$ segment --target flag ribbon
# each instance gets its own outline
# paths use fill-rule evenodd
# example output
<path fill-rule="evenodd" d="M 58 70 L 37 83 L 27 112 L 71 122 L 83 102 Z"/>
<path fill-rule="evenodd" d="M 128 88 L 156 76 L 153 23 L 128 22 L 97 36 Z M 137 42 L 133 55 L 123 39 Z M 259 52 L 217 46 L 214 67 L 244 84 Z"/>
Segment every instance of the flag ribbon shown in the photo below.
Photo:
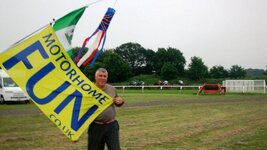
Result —
<path fill-rule="evenodd" d="M 102 53 L 103 49 L 105 43 L 107 30 L 112 19 L 115 13 L 115 10 L 112 8 L 108 8 L 100 24 L 94 33 L 90 36 L 84 40 L 82 47 L 79 51 L 77 57 L 76 55 L 75 62 L 76 62 L 78 67 L 82 66 L 86 66 L 89 62 L 91 67 L 92 66 L 93 66 L 98 56 Z M 90 40 L 93 36 L 96 36 L 95 40 L 92 45 L 93 46 L 90 46 L 87 52 L 82 56 L 81 57 L 83 50 L 84 52 L 85 47 Z M 99 46 L 101 45 L 101 47 Z M 100 47 L 100 50 L 99 48 Z"/>

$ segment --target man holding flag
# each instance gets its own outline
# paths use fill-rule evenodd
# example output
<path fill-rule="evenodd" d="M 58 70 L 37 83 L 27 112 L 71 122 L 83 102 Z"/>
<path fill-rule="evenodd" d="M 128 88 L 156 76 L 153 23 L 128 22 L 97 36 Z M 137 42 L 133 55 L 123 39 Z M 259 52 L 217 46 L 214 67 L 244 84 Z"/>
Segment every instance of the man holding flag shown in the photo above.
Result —
<path fill-rule="evenodd" d="M 95 85 L 106 93 L 112 98 L 113 98 L 113 104 L 111 105 L 107 108 L 93 121 L 89 127 L 88 132 L 88 150 L 104 150 L 105 144 L 107 144 L 108 149 L 111 150 L 120 150 L 119 135 L 119 125 L 115 117 L 116 115 L 115 106 L 119 107 L 123 105 L 124 104 L 124 100 L 120 97 L 118 96 L 115 88 L 108 84 L 107 85 L 108 74 L 107 70 L 103 68 L 100 68 L 96 71 L 95 76 Z"/>
<path fill-rule="evenodd" d="M 118 124 L 115 119 L 115 113 L 114 104 L 119 106 L 123 104 L 123 100 L 117 96 L 115 89 L 107 84 L 107 71 L 99 70 L 96 74 L 96 84 L 93 84 L 80 70 L 68 55 L 71 50 L 71 42 L 74 29 L 81 16 L 87 7 L 87 6 L 73 11 L 56 21 L 52 28 L 50 24 L 41 28 L 12 45 L 8 50 L 0 54 L 0 65 L 2 69 L 6 71 L 15 82 L 30 96 L 32 100 L 37 106 L 71 141 L 77 141 L 82 134 L 88 127 L 91 123 L 103 125 L 109 124 L 116 125 L 115 123 L 117 123 L 117 130 L 110 129 L 115 132 L 114 136 L 115 141 L 107 142 L 105 137 L 111 135 L 105 133 L 103 137 L 101 137 L 110 149 L 119 149 L 118 134 Z M 91 136 L 88 138 L 98 139 L 98 137 Z M 93 140 L 89 142 L 94 144 Z"/>

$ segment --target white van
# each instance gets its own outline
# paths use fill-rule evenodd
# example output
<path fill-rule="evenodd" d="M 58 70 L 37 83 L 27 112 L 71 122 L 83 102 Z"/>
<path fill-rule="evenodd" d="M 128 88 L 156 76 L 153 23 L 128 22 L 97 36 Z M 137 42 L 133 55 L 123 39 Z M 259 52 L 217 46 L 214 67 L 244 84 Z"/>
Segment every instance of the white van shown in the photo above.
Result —
<path fill-rule="evenodd" d="M 29 103 L 30 101 L 30 99 L 23 91 L 9 76 L 4 70 L 0 70 L 0 104 L 3 104 L 8 101 L 15 101 L 19 102 L 20 101 L 24 101 L 25 103 Z"/>

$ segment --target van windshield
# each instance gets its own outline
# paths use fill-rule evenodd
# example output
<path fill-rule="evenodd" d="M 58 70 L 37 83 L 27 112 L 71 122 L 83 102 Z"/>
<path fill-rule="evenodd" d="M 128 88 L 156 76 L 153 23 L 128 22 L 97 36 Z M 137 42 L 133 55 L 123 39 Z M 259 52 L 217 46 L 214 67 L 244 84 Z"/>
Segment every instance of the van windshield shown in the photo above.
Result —
<path fill-rule="evenodd" d="M 18 87 L 18 85 L 10 78 L 3 78 L 3 81 L 4 87 Z"/>

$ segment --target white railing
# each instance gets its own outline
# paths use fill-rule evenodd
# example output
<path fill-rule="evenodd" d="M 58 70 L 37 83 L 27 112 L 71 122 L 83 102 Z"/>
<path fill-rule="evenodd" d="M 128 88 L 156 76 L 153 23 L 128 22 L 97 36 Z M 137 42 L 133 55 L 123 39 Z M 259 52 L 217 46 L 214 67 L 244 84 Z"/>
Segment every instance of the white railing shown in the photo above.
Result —
<path fill-rule="evenodd" d="M 164 89 L 176 88 L 180 90 L 181 91 L 185 88 L 196 88 L 197 90 L 200 89 L 201 85 L 194 85 L 190 86 L 186 85 L 188 86 L 180 85 L 142 85 L 144 86 L 140 85 L 135 86 L 133 85 L 127 85 L 123 86 L 113 86 L 116 87 L 118 89 L 120 89 L 120 87 L 123 91 L 124 94 L 126 88 L 135 88 L 139 89 L 140 88 L 142 93 L 144 93 L 145 88 L 148 89 L 154 88 L 156 89 L 160 89 L 162 91 Z"/>
<path fill-rule="evenodd" d="M 200 89 L 202 85 L 142 85 L 144 86 L 140 85 L 135 86 L 133 85 L 123 85 L 119 86 L 113 86 L 116 87 L 118 89 L 122 89 L 123 93 L 125 93 L 125 90 L 128 89 L 134 88 L 136 89 L 140 89 L 143 94 L 145 90 L 145 89 L 149 89 L 153 88 L 156 89 L 160 89 L 161 93 L 162 91 L 162 90 L 166 89 L 170 89 L 175 88 L 179 89 L 180 93 L 182 90 L 189 89 L 195 89 L 199 90 Z M 252 92 L 245 89 L 247 88 L 244 86 L 235 86 L 235 88 L 236 88 L 240 87 L 242 90 L 237 92 L 243 93 Z M 263 87 L 261 86 L 263 89 L 263 93 L 266 93 L 266 85 Z M 255 89 L 254 93 L 259 93 Z M 226 89 L 231 87 L 228 86 Z M 258 87 L 257 85 L 256 87 Z M 261 91 L 260 94 L 261 93 L 262 93 Z M 227 90 L 226 91 L 227 93 Z"/>
<path fill-rule="evenodd" d="M 251 87 L 249 86 L 244 85 L 242 86 L 226 86 L 226 91 L 233 93 L 264 93 L 265 95 L 266 91 L 266 85 L 256 85 Z"/>
<path fill-rule="evenodd" d="M 239 93 L 239 92 L 246 93 L 266 93 L 266 81 L 264 80 L 226 80 L 224 81 L 223 82 L 223 86 L 227 87 L 226 88 L 226 91 L 230 92 Z"/>

